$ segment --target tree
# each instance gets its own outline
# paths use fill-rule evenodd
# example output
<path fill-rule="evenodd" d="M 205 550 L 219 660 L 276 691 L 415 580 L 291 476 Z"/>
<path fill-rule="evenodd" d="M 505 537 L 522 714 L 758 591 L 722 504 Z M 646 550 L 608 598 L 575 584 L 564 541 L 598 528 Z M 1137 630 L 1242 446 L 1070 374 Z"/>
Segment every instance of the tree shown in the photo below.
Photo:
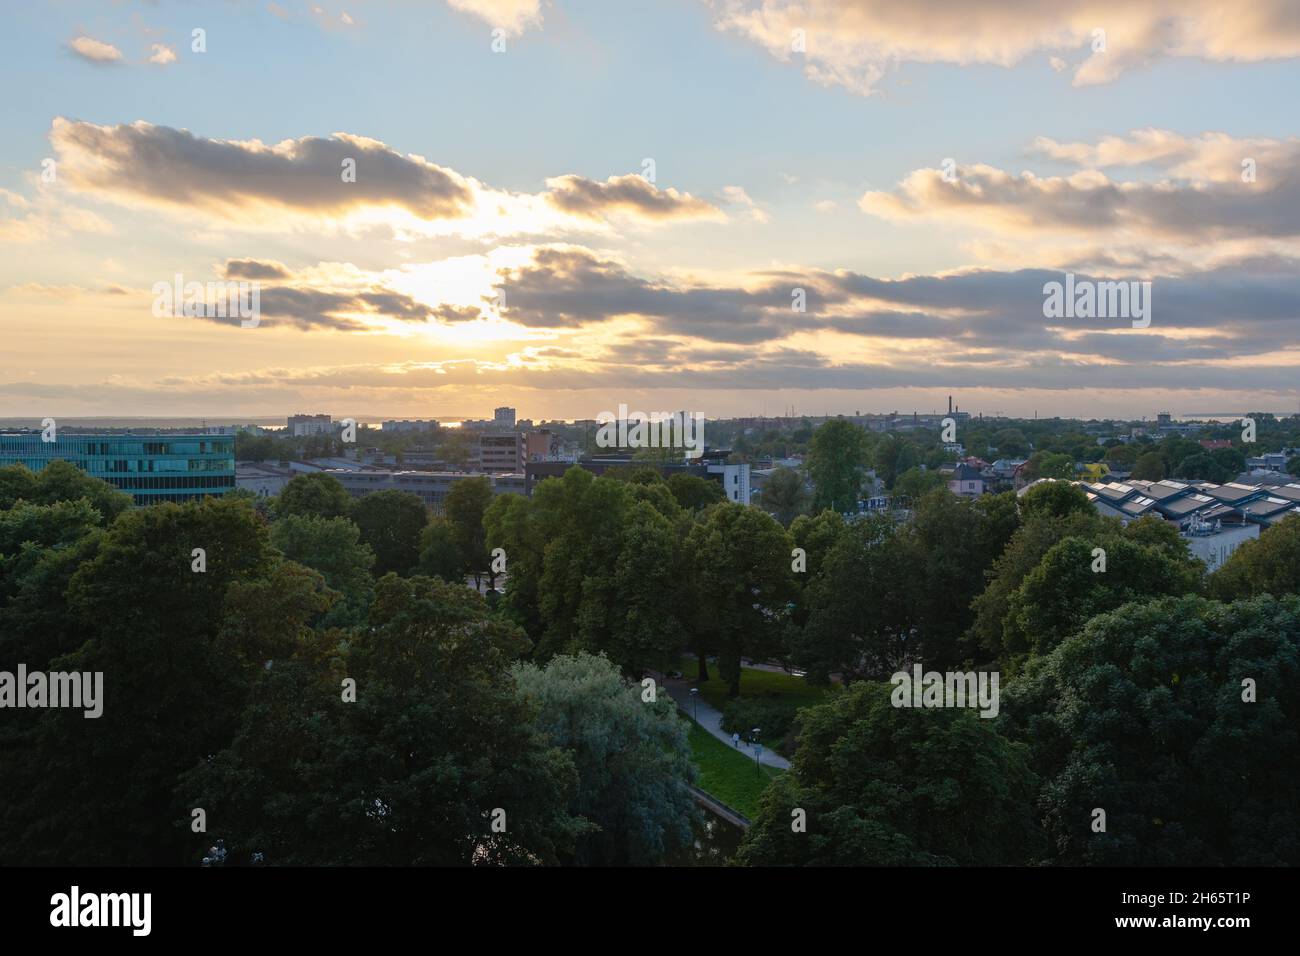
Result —
<path fill-rule="evenodd" d="M 583 581 L 581 601 L 578 613 L 578 644 L 589 650 L 603 652 L 626 673 L 639 678 L 649 669 L 672 670 L 684 641 L 684 629 L 672 596 L 679 587 L 679 550 L 672 523 L 647 501 L 629 502 L 620 531 L 617 555 L 613 566 L 593 567 Z"/>
<path fill-rule="evenodd" d="M 276 500 L 276 512 L 278 516 L 293 515 L 312 515 L 328 519 L 348 516 L 353 506 L 352 498 L 335 478 L 322 472 L 299 474 L 287 483 Z"/>
<path fill-rule="evenodd" d="M 22 464 L 0 468 L 0 509 L 10 509 L 20 499 L 33 504 L 51 504 L 62 501 L 74 501 L 85 498 L 100 515 L 105 526 L 111 523 L 118 516 L 132 507 L 133 499 L 129 494 L 119 491 L 107 482 L 88 474 L 69 462 L 60 459 L 49 462 L 43 469 L 34 474 Z"/>
<path fill-rule="evenodd" d="M 810 683 L 827 684 L 832 674 L 840 674 L 845 681 L 882 678 L 904 662 L 911 652 L 909 642 L 919 615 L 919 606 L 925 598 L 924 557 L 913 538 L 900 530 L 888 516 L 869 516 L 849 523 L 820 564 L 822 569 L 805 587 L 804 601 L 807 606 L 807 622 L 801 633 L 794 636 L 793 659 L 806 670 Z"/>
<path fill-rule="evenodd" d="M 783 619 L 793 592 L 790 567 L 792 545 L 788 534 L 771 517 L 758 509 L 736 503 L 725 503 L 707 510 L 687 535 L 687 547 L 692 559 L 692 582 L 695 590 L 693 630 L 702 681 L 708 676 L 704 660 L 709 649 L 716 650 L 721 678 L 729 683 L 729 696 L 739 696 L 741 656 L 762 657 L 779 647 Z"/>
<path fill-rule="evenodd" d="M 941 865 L 1024 865 L 1042 850 L 1042 837 L 1031 808 L 1037 780 L 1029 767 L 1027 746 L 1005 739 L 989 721 L 964 708 L 897 708 L 892 706 L 890 685 L 861 682 L 800 714 L 801 738 L 791 771 L 771 784 L 760 799 L 759 816 L 747 832 L 736 859 L 746 865 L 862 866 Z M 807 833 L 794 833 L 790 822 L 795 808 L 805 811 Z"/>
<path fill-rule="evenodd" d="M 1075 513 L 1089 515 L 1094 515 L 1095 511 L 1085 492 L 1079 486 L 1066 482 L 1057 481 L 1044 483 L 1027 490 L 1020 500 L 1020 507 L 1026 521 L 1037 515 L 1046 515 L 1058 518 L 1063 518 Z"/>
<path fill-rule="evenodd" d="M 819 511 L 829 507 L 844 514 L 855 511 L 862 485 L 866 462 L 866 449 L 864 433 L 860 427 L 845 419 L 831 419 L 817 429 L 811 440 L 807 467 L 814 486 L 813 509 Z"/>
<path fill-rule="evenodd" d="M 1189 561 L 1179 561 L 1157 548 L 1140 545 L 1113 533 L 1089 537 L 1070 537 L 1053 545 L 1010 597 L 1004 631 L 1004 647 L 1013 653 L 1046 654 L 1095 616 L 1134 601 L 1168 595 L 1181 595 L 1196 592 L 1200 582 L 1200 569 Z M 1105 570 L 1093 570 L 1104 556 Z"/>
<path fill-rule="evenodd" d="M 18 738 L 0 744 L 0 775 L 12 789 L 6 813 L 0 817 L 0 846 L 7 859 L 34 865 L 177 864 L 187 859 L 189 809 L 172 794 L 178 773 L 205 755 L 221 749 L 230 740 L 254 674 L 264 667 L 265 641 L 244 645 L 238 635 L 266 635 L 256 622 L 242 620 L 250 604 L 232 598 L 236 584 L 273 581 L 268 597 L 297 605 L 302 620 L 323 609 L 328 601 L 319 575 L 272 577 L 277 561 L 264 522 L 243 502 L 211 498 L 185 505 L 164 503 L 123 513 L 105 533 L 92 558 L 79 567 L 67 587 L 67 610 L 79 623 L 83 644 L 49 663 L 52 670 L 102 673 L 102 715 L 87 721 L 80 710 L 57 708 L 31 712 L 20 722 L 5 721 Z M 206 551 L 206 570 L 194 571 L 194 548 Z M 258 619 L 283 622 L 263 605 L 256 609 Z M 289 640 L 293 630 L 280 629 L 282 639 Z"/>
<path fill-rule="evenodd" d="M 787 526 L 799 515 L 806 511 L 809 497 L 804 487 L 803 479 L 799 472 L 790 468 L 780 467 L 773 470 L 763 486 L 760 498 L 761 506 L 774 515 L 781 524 Z"/>
<path fill-rule="evenodd" d="M 271 525 L 271 543 L 289 559 L 321 573 L 327 586 L 343 596 L 317 625 L 322 627 L 359 625 L 365 621 L 373 591 L 373 580 L 370 570 L 376 560 L 370 546 L 361 543 L 359 528 L 347 518 L 339 517 L 327 519 L 314 515 L 287 515 Z"/>
<path fill-rule="evenodd" d="M 972 602 L 974 618 L 966 640 L 984 657 L 1001 657 L 1005 649 L 1005 624 L 1012 596 L 1024 580 L 1036 568 L 1049 549 L 1066 536 L 1088 537 L 1097 533 L 1102 520 L 1090 505 L 1084 510 L 1076 510 L 1071 497 L 1055 491 L 1039 491 L 1064 487 L 1078 495 L 1077 489 L 1056 482 L 1032 488 L 1021 500 L 1023 522 L 989 570 L 986 587 Z"/>
<path fill-rule="evenodd" d="M 23 499 L 0 513 L 0 661 L 25 663 L 32 670 L 42 669 L 54 658 L 75 650 L 86 639 L 78 619 L 68 611 L 65 595 L 69 583 L 79 567 L 93 559 L 102 539 L 104 518 L 86 497 L 75 500 L 36 505 Z"/>
<path fill-rule="evenodd" d="M 726 500 L 725 493 L 719 482 L 684 473 L 678 472 L 669 476 L 666 482 L 668 489 L 681 507 L 689 511 L 696 511 Z"/>
<path fill-rule="evenodd" d="M 1203 480 L 1218 483 L 1223 483 L 1231 480 L 1240 469 L 1232 469 L 1227 464 L 1217 460 L 1210 453 L 1200 453 L 1184 457 L 1174 471 L 1174 477 Z"/>
<path fill-rule="evenodd" d="M 456 542 L 456 534 L 451 524 L 444 518 L 434 518 L 425 527 L 421 533 L 420 542 L 420 554 L 417 570 L 418 574 L 454 583 L 463 581 L 465 563 Z"/>
<path fill-rule="evenodd" d="M 1164 458 L 1157 452 L 1146 452 L 1139 457 L 1133 467 L 1132 477 L 1139 480 L 1156 481 L 1162 480 L 1165 476 L 1166 471 Z"/>
<path fill-rule="evenodd" d="M 616 479 L 599 477 L 577 466 L 567 470 L 561 479 L 548 479 L 537 485 L 531 498 L 504 494 L 493 501 L 485 517 L 489 548 L 503 547 L 509 560 L 505 602 L 509 612 L 527 625 L 536 642 L 534 657 L 542 661 L 555 654 L 576 651 L 584 600 L 617 564 L 625 515 L 631 501 L 631 484 Z"/>
<path fill-rule="evenodd" d="M 528 645 L 520 629 L 495 617 L 472 589 L 428 578 L 401 579 L 390 573 L 377 582 L 370 624 L 345 645 L 329 634 L 303 643 L 294 659 L 261 674 L 238 734 L 229 747 L 195 767 L 180 785 L 190 805 L 208 807 L 209 820 L 219 820 L 231 853 L 263 852 L 268 862 L 296 865 L 442 865 L 555 863 L 572 853 L 573 840 L 586 827 L 566 811 L 578 782 L 571 757 L 549 743 L 535 727 L 536 707 L 519 694 L 508 666 Z M 355 700 L 344 700 L 343 679 L 355 680 Z"/>
<path fill-rule="evenodd" d="M 999 456 L 1003 458 L 1014 459 L 1029 455 L 1031 450 L 1029 441 L 1021 430 L 1012 428 L 1001 430 L 994 434 L 990 444 L 995 447 Z"/>
<path fill-rule="evenodd" d="M 1300 594 L 1300 515 L 1290 514 L 1283 520 L 1264 530 L 1257 539 L 1245 541 L 1209 579 L 1209 592 L 1221 600 L 1231 600 L 1267 594 L 1279 597 L 1288 594 Z"/>
<path fill-rule="evenodd" d="M 685 724 L 677 715 L 675 706 L 665 694 L 654 702 L 643 702 L 642 688 L 625 680 L 615 665 L 603 657 L 581 653 L 576 656 L 556 656 L 544 667 L 521 662 L 511 671 L 521 694 L 533 704 L 535 730 L 573 756 L 579 782 L 567 809 L 571 815 L 587 822 L 591 827 L 577 837 L 571 860 L 578 865 L 661 865 L 674 853 L 691 845 L 696 811 L 691 786 L 695 776 Z"/>
<path fill-rule="evenodd" d="M 1002 695 L 1007 731 L 1031 744 L 1034 768 L 1043 780 L 1039 801 L 1056 864 L 1121 866 L 1294 865 L 1300 862 L 1300 832 L 1293 809 L 1300 782 L 1300 599 L 1263 597 L 1225 605 L 1191 595 L 1128 605 L 1095 618 L 1046 657 L 1031 660 L 1026 677 Z M 1105 811 L 1105 832 L 1094 829 L 1097 807 Z"/>
<path fill-rule="evenodd" d="M 906 497 L 914 500 L 920 498 L 934 490 L 946 486 L 946 481 L 943 474 L 936 470 L 923 470 L 919 468 L 911 468 L 898 476 L 893 485 L 893 492 L 896 497 Z"/>
<path fill-rule="evenodd" d="M 1075 477 L 1074 460 L 1068 454 L 1037 451 L 1028 461 L 1025 467 L 1025 476 L 1031 480 L 1042 478 L 1047 478 L 1070 481 Z"/>
<path fill-rule="evenodd" d="M 1138 459 L 1140 451 L 1137 445 L 1120 443 L 1108 448 L 1105 454 L 1105 460 L 1120 468 L 1131 469 Z"/>
<path fill-rule="evenodd" d="M 387 490 L 369 494 L 358 500 L 352 511 L 352 518 L 360 531 L 360 539 L 373 550 L 375 557 L 374 575 L 381 576 L 390 572 L 403 575 L 409 574 L 419 561 L 421 533 L 429 519 L 428 509 L 417 495 L 399 490 Z"/>
<path fill-rule="evenodd" d="M 455 543 L 462 562 L 462 572 L 474 575 L 477 586 L 482 574 L 486 572 L 493 587 L 495 575 L 491 570 L 483 523 L 484 514 L 493 496 L 491 483 L 487 475 L 459 480 L 453 484 L 444 501 L 444 509 L 447 521 L 451 527 Z"/>

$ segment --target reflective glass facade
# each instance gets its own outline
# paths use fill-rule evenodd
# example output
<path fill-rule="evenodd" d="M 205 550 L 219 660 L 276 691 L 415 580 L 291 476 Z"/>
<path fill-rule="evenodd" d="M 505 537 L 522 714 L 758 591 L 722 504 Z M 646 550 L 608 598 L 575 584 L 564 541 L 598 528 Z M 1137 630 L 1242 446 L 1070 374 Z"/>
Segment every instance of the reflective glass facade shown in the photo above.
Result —
<path fill-rule="evenodd" d="M 57 441 L 43 443 L 40 433 L 0 435 L 0 466 L 20 463 L 37 472 L 52 460 L 62 459 L 132 495 L 137 506 L 166 500 L 180 502 L 212 495 L 222 495 L 235 488 L 235 437 L 219 435 L 145 435 L 57 434 Z"/>

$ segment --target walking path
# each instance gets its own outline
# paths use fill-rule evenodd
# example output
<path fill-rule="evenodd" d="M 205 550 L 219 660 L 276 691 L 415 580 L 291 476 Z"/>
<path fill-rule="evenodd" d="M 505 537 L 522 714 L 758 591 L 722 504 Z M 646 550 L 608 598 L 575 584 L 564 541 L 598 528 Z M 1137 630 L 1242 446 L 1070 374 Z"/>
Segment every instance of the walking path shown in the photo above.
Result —
<path fill-rule="evenodd" d="M 667 690 L 679 707 L 689 717 L 698 715 L 697 721 L 700 726 L 729 747 L 733 747 L 732 736 L 721 729 L 722 713 L 711 705 L 700 696 L 693 700 L 690 693 L 690 683 L 683 679 L 672 679 L 658 674 L 657 679 L 661 687 Z M 764 747 L 758 761 L 764 765 L 786 770 L 790 769 L 790 762 L 770 748 Z M 750 745 L 742 741 L 740 751 L 752 760 L 753 750 Z"/>

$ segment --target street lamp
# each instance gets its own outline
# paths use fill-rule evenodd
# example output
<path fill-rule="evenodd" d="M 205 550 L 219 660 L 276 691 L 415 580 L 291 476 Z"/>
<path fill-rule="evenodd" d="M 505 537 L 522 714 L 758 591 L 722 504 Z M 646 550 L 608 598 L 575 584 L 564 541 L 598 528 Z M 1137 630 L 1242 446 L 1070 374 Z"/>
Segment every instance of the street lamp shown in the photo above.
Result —
<path fill-rule="evenodd" d="M 698 696 L 699 692 L 698 688 L 693 687 L 689 689 L 693 705 L 693 714 L 695 722 L 698 723 Z"/>
<path fill-rule="evenodd" d="M 761 776 L 761 772 L 760 759 L 762 751 L 762 745 L 759 739 L 761 731 L 757 726 L 751 730 L 751 737 L 754 748 L 756 764 L 756 775 Z"/>

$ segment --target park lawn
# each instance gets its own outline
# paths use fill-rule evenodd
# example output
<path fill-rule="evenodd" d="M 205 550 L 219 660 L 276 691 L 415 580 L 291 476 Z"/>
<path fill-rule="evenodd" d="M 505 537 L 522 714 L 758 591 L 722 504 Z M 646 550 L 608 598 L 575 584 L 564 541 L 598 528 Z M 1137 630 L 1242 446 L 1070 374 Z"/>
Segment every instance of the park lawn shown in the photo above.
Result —
<path fill-rule="evenodd" d="M 785 771 L 766 766 L 757 769 L 751 751 L 738 751 L 719 740 L 691 720 L 689 738 L 693 760 L 699 772 L 697 782 L 699 788 L 752 820 L 757 817 L 759 796 L 770 780 Z"/>
<path fill-rule="evenodd" d="M 775 701 L 792 715 L 799 709 L 823 702 L 830 691 L 808 684 L 804 678 L 790 674 L 742 667 L 740 685 L 741 697 L 757 697 Z M 718 677 L 716 662 L 710 665 L 710 680 L 701 685 L 693 683 L 698 679 L 698 663 L 694 656 L 682 658 L 681 668 L 684 678 L 699 687 L 701 698 L 722 712 L 729 700 L 727 683 Z M 763 735 L 764 746 L 778 750 L 784 742 L 782 738 Z"/>

